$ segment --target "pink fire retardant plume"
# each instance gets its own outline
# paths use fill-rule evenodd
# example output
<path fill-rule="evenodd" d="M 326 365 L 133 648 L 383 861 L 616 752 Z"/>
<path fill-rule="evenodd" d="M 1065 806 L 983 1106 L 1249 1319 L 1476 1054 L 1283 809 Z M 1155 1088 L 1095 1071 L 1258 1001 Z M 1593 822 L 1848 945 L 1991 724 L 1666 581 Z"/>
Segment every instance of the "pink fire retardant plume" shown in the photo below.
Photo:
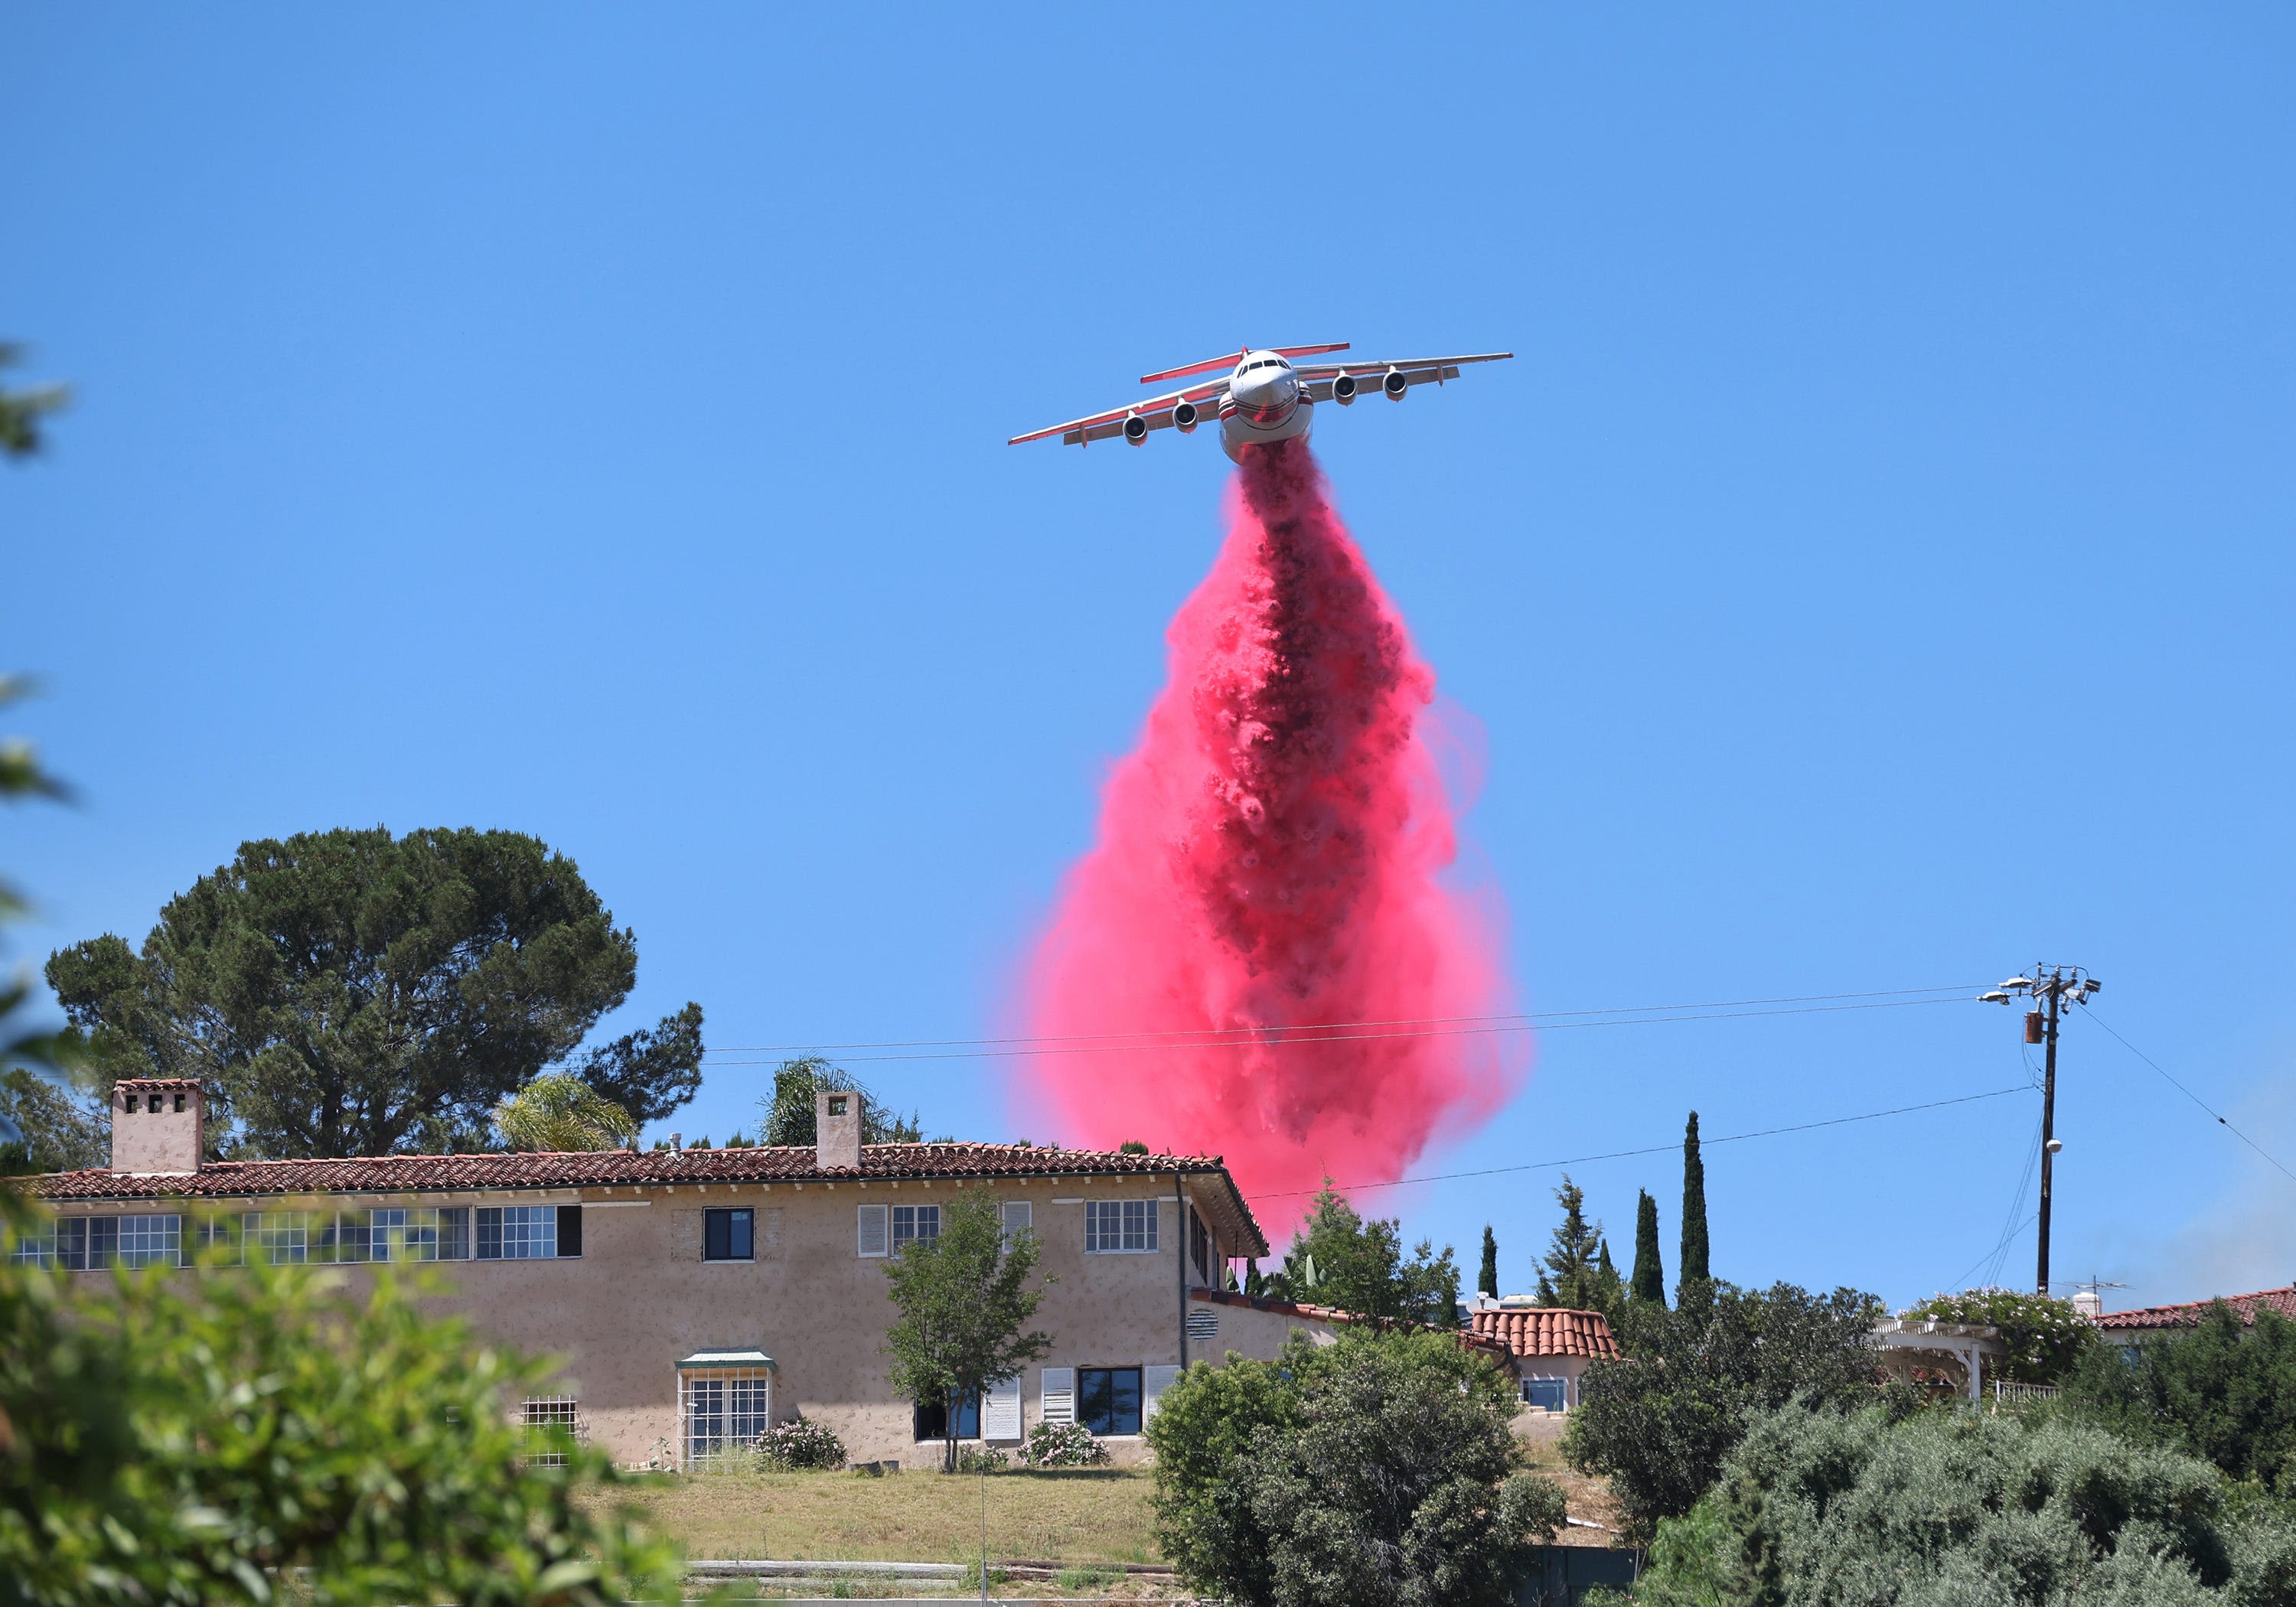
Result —
<path fill-rule="evenodd" d="M 1503 1100 L 1526 1054 L 1520 1036 L 1478 1031 L 1471 1021 L 1505 1009 L 1496 922 L 1438 880 L 1456 854 L 1453 818 L 1427 738 L 1434 680 L 1335 512 L 1304 442 L 1245 451 L 1231 531 L 1214 569 L 1168 627 L 1169 674 L 1138 745 L 1106 783 L 1096 847 L 1074 868 L 1026 977 L 1030 1032 L 1086 1043 L 1028 1062 L 1021 1091 L 1075 1142 L 1109 1147 L 1135 1137 L 1159 1150 L 1222 1153 L 1272 1232 L 1290 1227 L 1325 1175 L 1352 1185 L 1398 1178 L 1435 1139 L 1480 1122 Z"/>

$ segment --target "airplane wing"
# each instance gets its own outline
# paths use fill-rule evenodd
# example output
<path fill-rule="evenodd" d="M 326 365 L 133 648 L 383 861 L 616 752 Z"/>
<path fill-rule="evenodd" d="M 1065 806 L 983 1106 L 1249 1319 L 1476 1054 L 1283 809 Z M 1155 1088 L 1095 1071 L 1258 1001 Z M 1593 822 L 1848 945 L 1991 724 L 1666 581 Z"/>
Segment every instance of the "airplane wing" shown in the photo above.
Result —
<path fill-rule="evenodd" d="M 1343 364 L 1295 365 L 1295 369 L 1312 400 L 1321 402 L 1332 399 L 1333 383 L 1342 373 L 1354 376 L 1365 395 L 1379 392 L 1388 372 L 1399 373 L 1406 388 L 1431 381 L 1439 383 L 1459 377 L 1461 365 L 1511 359 L 1510 351 L 1397 360 L 1349 361 Z"/>
<path fill-rule="evenodd" d="M 1204 411 L 1207 422 L 1216 421 L 1217 403 L 1226 395 L 1229 381 L 1224 378 L 1013 438 L 1008 444 L 1017 444 L 1057 436 L 1066 444 L 1084 444 L 1122 437 L 1126 419 L 1137 415 L 1151 430 L 1173 426 L 1175 410 L 1183 401 L 1194 403 Z"/>

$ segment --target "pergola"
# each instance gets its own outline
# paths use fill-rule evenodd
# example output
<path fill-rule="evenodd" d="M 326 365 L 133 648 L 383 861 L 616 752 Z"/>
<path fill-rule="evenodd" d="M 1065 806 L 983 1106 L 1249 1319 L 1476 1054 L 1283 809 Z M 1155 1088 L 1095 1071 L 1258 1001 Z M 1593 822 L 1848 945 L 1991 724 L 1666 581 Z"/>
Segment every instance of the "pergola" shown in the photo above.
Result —
<path fill-rule="evenodd" d="M 1983 1359 L 2007 1357 L 2007 1347 L 1993 1326 L 1893 1318 L 1878 1323 L 1871 1332 L 1872 1341 L 1885 1368 L 1896 1373 L 1919 1356 L 1952 1358 L 1964 1370 L 1967 1398 L 1973 1403 L 1980 1399 Z"/>

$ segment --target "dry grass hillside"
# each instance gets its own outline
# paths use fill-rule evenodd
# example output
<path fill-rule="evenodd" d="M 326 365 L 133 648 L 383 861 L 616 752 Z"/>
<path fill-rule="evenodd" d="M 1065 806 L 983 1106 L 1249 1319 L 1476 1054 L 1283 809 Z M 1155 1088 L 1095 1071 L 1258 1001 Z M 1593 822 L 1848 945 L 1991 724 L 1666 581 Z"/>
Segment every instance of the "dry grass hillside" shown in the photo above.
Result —
<path fill-rule="evenodd" d="M 653 1478 L 592 1496 L 600 1505 L 627 1499 L 656 1529 L 677 1538 L 691 1558 L 966 1562 L 980 1555 L 984 1488 L 979 1477 L 911 1472 L 879 1478 L 826 1472 L 771 1474 L 728 1472 Z M 997 1559 L 1085 1562 L 1159 1562 L 1148 1508 L 1151 1476 L 1145 1470 L 1090 1469 L 1051 1472 L 1005 1471 L 985 1480 L 989 1551 Z"/>

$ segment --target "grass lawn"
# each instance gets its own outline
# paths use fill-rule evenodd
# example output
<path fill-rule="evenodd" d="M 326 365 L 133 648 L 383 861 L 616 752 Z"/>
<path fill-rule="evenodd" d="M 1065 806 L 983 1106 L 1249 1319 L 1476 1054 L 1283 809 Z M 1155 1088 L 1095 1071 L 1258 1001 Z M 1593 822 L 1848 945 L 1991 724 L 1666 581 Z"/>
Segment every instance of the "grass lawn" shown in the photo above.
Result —
<path fill-rule="evenodd" d="M 587 1499 L 601 1506 L 628 1499 L 655 1529 L 676 1538 L 692 1559 L 806 1559 L 964 1562 L 979 1555 L 983 1489 L 980 1477 L 906 1472 L 881 1478 L 828 1472 L 658 1475 L 594 1494 Z M 989 1549 L 992 1559 L 1089 1562 L 1159 1562 L 1147 1504 L 1152 1476 L 1144 1469 L 996 1472 L 986 1479 Z"/>

